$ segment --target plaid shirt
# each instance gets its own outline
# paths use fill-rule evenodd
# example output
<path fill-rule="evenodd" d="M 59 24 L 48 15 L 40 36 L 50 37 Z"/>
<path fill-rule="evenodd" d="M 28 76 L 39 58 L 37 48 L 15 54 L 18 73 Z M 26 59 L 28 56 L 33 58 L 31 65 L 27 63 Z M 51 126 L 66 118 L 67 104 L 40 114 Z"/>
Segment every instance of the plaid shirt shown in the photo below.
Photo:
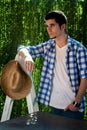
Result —
<path fill-rule="evenodd" d="M 44 58 L 42 71 L 41 76 L 41 80 L 38 95 L 37 100 L 38 98 L 38 101 L 46 105 L 49 105 L 50 101 L 50 97 L 52 89 L 52 85 L 54 73 L 55 60 L 56 52 L 55 47 L 55 43 L 54 39 L 51 39 L 46 42 L 35 46 L 23 46 L 27 48 L 29 52 L 32 56 L 33 58 L 43 56 Z M 85 47 L 77 41 L 68 36 L 68 48 L 66 54 L 67 52 L 66 61 L 66 66 L 68 71 L 68 75 L 71 83 L 72 88 L 76 96 L 80 82 L 80 79 L 85 78 L 87 78 L 87 51 Z M 85 109 L 86 101 L 85 95 L 84 95 L 81 101 L 80 111 L 83 111 Z M 19 49 L 24 47 L 22 46 L 20 46 Z"/>

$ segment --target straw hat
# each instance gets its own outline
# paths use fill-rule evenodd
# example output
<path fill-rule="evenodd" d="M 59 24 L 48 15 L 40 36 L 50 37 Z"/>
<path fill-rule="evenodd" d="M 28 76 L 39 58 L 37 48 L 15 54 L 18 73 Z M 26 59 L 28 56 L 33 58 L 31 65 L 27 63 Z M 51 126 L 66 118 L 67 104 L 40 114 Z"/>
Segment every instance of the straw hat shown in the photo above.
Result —
<path fill-rule="evenodd" d="M 1 79 L 0 80 L 2 88 L 5 93 L 5 94 L 14 99 L 18 99 L 16 100 L 23 98 L 30 92 L 32 84 L 31 78 L 23 71 L 19 63 L 17 62 L 19 61 L 13 60 L 12 60 L 6 64 L 2 71 Z"/>

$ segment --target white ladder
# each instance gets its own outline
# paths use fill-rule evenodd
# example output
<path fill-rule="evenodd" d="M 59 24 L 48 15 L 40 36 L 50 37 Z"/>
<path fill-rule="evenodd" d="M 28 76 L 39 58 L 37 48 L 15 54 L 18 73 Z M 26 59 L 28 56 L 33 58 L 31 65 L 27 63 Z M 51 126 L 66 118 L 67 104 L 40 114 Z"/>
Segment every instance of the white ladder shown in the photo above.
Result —
<path fill-rule="evenodd" d="M 32 83 L 32 87 L 31 91 L 26 97 L 27 105 L 29 114 L 30 113 L 31 113 L 39 111 L 38 103 L 36 102 L 35 101 L 36 95 L 34 86 L 32 78 L 32 75 L 31 77 Z M 3 110 L 1 118 L 1 122 L 8 120 L 9 120 L 11 115 L 13 103 L 14 103 L 14 99 L 10 98 L 11 97 L 6 96 L 6 98 Z"/>

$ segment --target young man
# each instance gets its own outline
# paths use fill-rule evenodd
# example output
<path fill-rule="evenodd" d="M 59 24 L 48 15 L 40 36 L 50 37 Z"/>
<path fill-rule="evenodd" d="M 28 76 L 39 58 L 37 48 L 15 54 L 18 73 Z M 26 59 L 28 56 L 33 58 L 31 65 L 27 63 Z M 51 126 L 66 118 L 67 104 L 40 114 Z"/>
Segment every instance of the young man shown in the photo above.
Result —
<path fill-rule="evenodd" d="M 34 63 L 32 59 L 32 57 L 38 57 L 43 56 L 44 58 L 42 72 L 40 86 L 37 99 L 39 103 L 40 102 L 46 105 L 48 105 L 52 107 L 52 112 L 55 114 L 78 119 L 83 119 L 84 117 L 84 112 L 86 103 L 85 94 L 87 86 L 87 51 L 85 47 L 77 41 L 66 34 L 65 30 L 66 30 L 67 23 L 67 19 L 63 12 L 59 11 L 52 11 L 47 14 L 45 18 L 46 25 L 48 34 L 49 34 L 50 40 L 47 41 L 36 46 L 22 46 L 18 47 L 18 53 L 25 58 L 26 59 L 24 59 L 27 70 L 32 72 L 34 69 Z"/>

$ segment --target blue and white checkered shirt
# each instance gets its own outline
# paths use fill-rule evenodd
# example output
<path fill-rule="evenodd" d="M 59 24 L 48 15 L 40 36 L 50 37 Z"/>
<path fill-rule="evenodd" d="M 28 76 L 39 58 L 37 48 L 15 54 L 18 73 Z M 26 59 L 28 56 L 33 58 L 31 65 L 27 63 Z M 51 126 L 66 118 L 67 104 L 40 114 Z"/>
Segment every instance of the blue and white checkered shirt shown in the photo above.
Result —
<path fill-rule="evenodd" d="M 24 47 L 26 47 L 33 58 L 43 56 L 44 60 L 43 62 L 43 66 L 41 76 L 41 80 L 38 95 L 37 100 L 38 98 L 38 101 L 46 105 L 49 105 L 50 101 L 50 98 L 52 89 L 52 85 L 54 73 L 55 59 L 56 56 L 55 43 L 54 39 L 51 39 L 46 42 L 35 46 L 20 46 L 18 49 L 18 50 Z M 80 82 L 80 79 L 85 78 L 87 78 L 87 51 L 85 47 L 77 41 L 69 36 L 68 37 L 68 48 L 66 54 L 67 52 L 66 60 L 66 64 L 68 72 L 68 74 L 71 84 L 73 90 L 76 96 Z M 85 95 L 84 95 L 81 101 L 80 111 L 84 111 L 86 103 L 86 100 Z"/>

